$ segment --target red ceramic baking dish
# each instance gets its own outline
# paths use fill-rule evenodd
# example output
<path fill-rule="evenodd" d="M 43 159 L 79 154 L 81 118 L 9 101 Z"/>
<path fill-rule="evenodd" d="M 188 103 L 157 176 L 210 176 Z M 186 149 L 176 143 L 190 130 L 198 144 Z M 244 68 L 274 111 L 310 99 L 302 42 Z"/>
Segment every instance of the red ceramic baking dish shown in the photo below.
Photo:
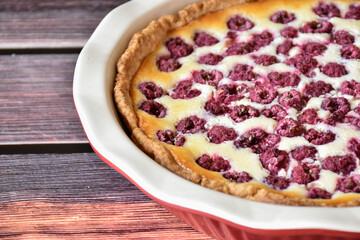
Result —
<path fill-rule="evenodd" d="M 114 103 L 113 96 L 114 79 L 116 72 L 116 62 L 125 49 L 132 35 L 144 27 L 152 20 L 166 14 L 172 14 L 195 0 L 174 1 L 170 0 L 161 0 L 151 1 L 133 0 L 115 9 L 108 14 L 99 25 L 81 52 L 76 65 L 73 90 L 75 104 L 84 129 L 94 150 L 101 159 L 123 175 L 150 197 L 165 207 L 172 213 L 196 229 L 218 239 L 356 239 L 360 239 L 360 207 L 332 208 L 284 206 L 261 203 L 246 200 L 205 188 L 184 179 L 163 168 L 141 151 L 131 140 L 124 129 Z"/>

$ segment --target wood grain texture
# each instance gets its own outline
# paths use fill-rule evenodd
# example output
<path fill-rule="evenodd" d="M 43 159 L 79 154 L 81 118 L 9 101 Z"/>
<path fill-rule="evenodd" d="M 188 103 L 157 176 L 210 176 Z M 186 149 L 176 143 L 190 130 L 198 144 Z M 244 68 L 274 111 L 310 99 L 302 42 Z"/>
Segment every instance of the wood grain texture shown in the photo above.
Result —
<path fill-rule="evenodd" d="M 0 135 L 0 144 L 13 144 L 31 142 L 88 142 L 83 131 L 73 103 L 72 91 L 73 77 L 77 54 L 36 54 L 34 55 L 0 55 Z"/>
<path fill-rule="evenodd" d="M 104 16 L 113 9 L 122 4 L 129 0 L 110 0 L 96 1 L 74 0 L 51 0 L 53 1 L 43 0 L 32 1 L 26 0 L 2 0 L 0 3 L 0 49 L 14 49 L 45 48 L 81 48 Z"/>

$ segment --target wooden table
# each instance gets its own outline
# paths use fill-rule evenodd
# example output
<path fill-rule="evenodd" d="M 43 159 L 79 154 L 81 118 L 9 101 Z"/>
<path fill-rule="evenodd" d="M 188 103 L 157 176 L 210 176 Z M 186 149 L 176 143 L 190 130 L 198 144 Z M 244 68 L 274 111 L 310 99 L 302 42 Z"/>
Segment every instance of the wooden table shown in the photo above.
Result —
<path fill-rule="evenodd" d="M 0 195 L 0 238 L 9 239 L 211 239 L 205 235 L 196 231 L 173 216 L 162 207 L 150 199 L 117 172 L 106 165 L 94 154 L 88 143 L 77 116 L 72 100 L 72 84 L 74 68 L 79 52 L 101 19 L 112 9 L 127 1 L 125 0 L 98 0 L 94 1 L 76 0 L 1 0 L 0 5 Z"/>

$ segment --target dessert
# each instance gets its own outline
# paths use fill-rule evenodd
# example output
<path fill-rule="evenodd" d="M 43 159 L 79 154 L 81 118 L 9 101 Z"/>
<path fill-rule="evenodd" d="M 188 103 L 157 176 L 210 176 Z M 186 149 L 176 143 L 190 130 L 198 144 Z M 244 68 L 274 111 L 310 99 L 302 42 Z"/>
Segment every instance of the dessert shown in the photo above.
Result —
<path fill-rule="evenodd" d="M 191 5 L 179 12 L 178 16 L 164 16 L 133 36 L 128 48 L 118 63 L 118 73 L 114 90 L 117 106 L 131 132 L 133 141 L 159 163 L 180 176 L 210 188 L 251 200 L 280 204 L 319 206 L 360 206 L 360 39 L 360 3 L 356 1 L 299 1 L 268 0 L 258 1 L 230 0 L 226 1 L 208 0 Z"/>

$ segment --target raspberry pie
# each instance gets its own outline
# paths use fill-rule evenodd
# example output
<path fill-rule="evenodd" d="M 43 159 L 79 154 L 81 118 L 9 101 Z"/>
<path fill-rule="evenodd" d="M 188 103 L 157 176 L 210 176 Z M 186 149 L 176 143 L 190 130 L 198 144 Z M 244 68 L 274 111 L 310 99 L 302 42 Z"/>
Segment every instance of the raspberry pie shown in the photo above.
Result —
<path fill-rule="evenodd" d="M 159 163 L 180 176 L 209 188 L 252 200 L 277 204 L 319 206 L 360 206 L 360 1 L 332 1 L 300 0 L 287 1 L 279 0 L 247 1 L 243 0 L 206 0 L 191 5 L 180 11 L 177 16 L 167 15 L 150 23 L 148 27 L 133 36 L 128 48 L 119 61 L 115 89 L 115 100 L 136 144 Z"/>

